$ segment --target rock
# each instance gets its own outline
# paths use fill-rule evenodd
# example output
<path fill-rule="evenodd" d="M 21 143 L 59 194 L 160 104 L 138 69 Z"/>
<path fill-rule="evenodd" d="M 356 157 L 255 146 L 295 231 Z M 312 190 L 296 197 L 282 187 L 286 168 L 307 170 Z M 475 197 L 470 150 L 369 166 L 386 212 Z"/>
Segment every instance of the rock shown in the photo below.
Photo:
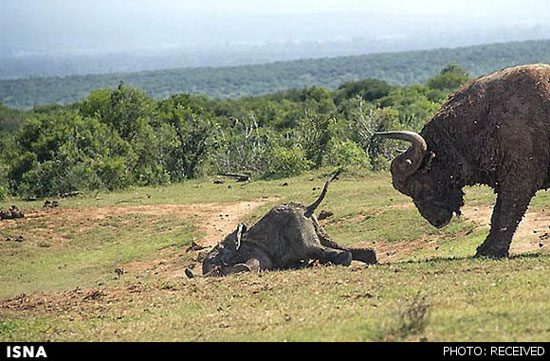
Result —
<path fill-rule="evenodd" d="M 332 216 L 334 215 L 334 213 L 330 211 L 323 210 L 319 213 L 318 220 L 322 220 Z"/>
<path fill-rule="evenodd" d="M 73 197 L 84 193 L 80 191 L 70 191 L 72 192 L 68 192 L 62 193 L 61 192 L 60 197 L 63 198 Z"/>
<path fill-rule="evenodd" d="M 59 207 L 59 205 L 58 201 L 54 200 L 55 201 L 46 200 L 44 203 L 42 208 L 44 209 L 48 209 L 55 208 Z"/>
<path fill-rule="evenodd" d="M 198 244 L 194 241 L 192 241 L 192 244 L 186 249 L 185 253 L 192 251 L 197 251 L 207 248 Z"/>
<path fill-rule="evenodd" d="M 14 238 L 10 237 L 9 236 L 5 238 L 5 241 L 9 242 L 11 241 L 15 242 L 19 242 L 20 243 L 24 241 L 24 237 L 21 235 L 18 236 Z"/>
<path fill-rule="evenodd" d="M 114 271 L 117 276 L 117 280 L 118 279 L 124 274 L 124 270 L 121 268 L 116 267 Z"/>
<path fill-rule="evenodd" d="M 6 211 L 0 210 L 0 219 L 13 219 L 24 218 L 25 216 L 24 212 L 22 211 L 14 205 L 13 205 Z"/>

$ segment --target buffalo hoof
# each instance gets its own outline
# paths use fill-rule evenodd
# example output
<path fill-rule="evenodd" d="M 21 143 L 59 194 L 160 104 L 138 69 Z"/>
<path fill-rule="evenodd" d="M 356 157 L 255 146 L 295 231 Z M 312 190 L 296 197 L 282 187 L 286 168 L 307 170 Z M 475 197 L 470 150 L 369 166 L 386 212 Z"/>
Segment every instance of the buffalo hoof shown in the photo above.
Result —
<path fill-rule="evenodd" d="M 359 261 L 363 262 L 367 264 L 375 264 L 378 262 L 377 259 L 377 255 L 375 250 L 370 248 L 366 248 L 362 249 L 352 249 L 351 251 L 353 256 L 353 260 Z"/>
<path fill-rule="evenodd" d="M 351 252 L 345 251 L 340 253 L 332 259 L 329 261 L 337 265 L 350 266 L 352 261 L 352 256 Z"/>
<path fill-rule="evenodd" d="M 477 251 L 474 257 L 477 258 L 483 257 L 495 259 L 499 259 L 504 258 L 509 256 L 509 253 L 507 249 L 498 248 L 490 247 L 485 247 L 481 246 L 477 248 Z"/>

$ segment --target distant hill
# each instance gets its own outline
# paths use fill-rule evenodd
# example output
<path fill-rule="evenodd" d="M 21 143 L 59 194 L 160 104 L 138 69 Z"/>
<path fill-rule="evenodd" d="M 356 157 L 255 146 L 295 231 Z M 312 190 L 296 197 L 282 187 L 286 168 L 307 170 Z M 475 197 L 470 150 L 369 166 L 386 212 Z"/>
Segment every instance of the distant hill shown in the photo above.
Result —
<path fill-rule="evenodd" d="M 0 81 L 0 101 L 11 107 L 20 108 L 28 108 L 38 104 L 57 103 L 65 104 L 77 101 L 87 96 L 91 90 L 117 86 L 120 81 L 142 89 L 156 98 L 164 98 L 176 93 L 189 93 L 206 94 L 213 97 L 228 98 L 263 94 L 287 89 L 318 85 L 333 89 L 346 81 L 370 78 L 375 78 L 399 85 L 420 84 L 436 74 L 448 63 L 456 63 L 468 71 L 475 77 L 508 66 L 532 63 L 550 63 L 550 40 L 536 40 L 532 41 L 502 43 L 447 49 L 374 54 L 355 56 L 302 60 L 230 67 L 207 67 L 93 75 L 5 80 Z"/>

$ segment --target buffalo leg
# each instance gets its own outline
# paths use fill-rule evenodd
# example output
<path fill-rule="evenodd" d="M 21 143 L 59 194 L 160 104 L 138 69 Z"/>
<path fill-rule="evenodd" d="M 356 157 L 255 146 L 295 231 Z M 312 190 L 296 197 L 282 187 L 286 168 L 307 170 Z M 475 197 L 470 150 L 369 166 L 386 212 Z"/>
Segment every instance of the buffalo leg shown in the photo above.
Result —
<path fill-rule="evenodd" d="M 331 263 L 336 265 L 340 265 L 347 266 L 351 265 L 352 257 L 351 252 L 345 250 L 341 250 L 333 249 L 326 247 L 321 248 L 317 249 L 311 254 L 310 258 L 314 259 L 318 259 L 322 263 Z"/>
<path fill-rule="evenodd" d="M 352 256 L 352 260 L 360 261 L 368 264 L 372 264 L 377 263 L 377 258 L 376 253 L 373 249 L 369 248 L 348 248 L 339 246 L 337 243 L 330 239 L 328 235 L 315 219 L 314 224 L 316 232 L 321 244 L 326 247 L 344 251 L 349 251 Z"/>
<path fill-rule="evenodd" d="M 370 248 L 348 248 L 352 255 L 352 259 L 358 261 L 368 264 L 373 264 L 377 263 L 377 256 L 375 250 Z"/>
<path fill-rule="evenodd" d="M 511 242 L 514 234 L 526 211 L 530 201 L 534 193 L 528 194 L 524 192 L 520 193 L 515 189 L 512 191 L 503 191 L 498 194 L 496 203 L 493 212 L 491 220 L 491 229 L 489 234 L 481 246 L 477 248 L 476 257 L 483 256 L 495 258 L 499 258 L 508 256 Z"/>

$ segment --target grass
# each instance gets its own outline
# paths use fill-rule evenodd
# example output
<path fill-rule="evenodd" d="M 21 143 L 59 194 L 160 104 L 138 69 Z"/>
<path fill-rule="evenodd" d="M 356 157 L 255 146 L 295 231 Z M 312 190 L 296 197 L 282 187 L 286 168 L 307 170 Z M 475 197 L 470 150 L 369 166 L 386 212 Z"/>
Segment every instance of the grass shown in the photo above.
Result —
<path fill-rule="evenodd" d="M 138 188 L 123 192 L 92 194 L 60 201 L 61 209 L 43 217 L 30 218 L 0 226 L 0 317 L 0 341 L 94 340 L 109 341 L 370 341 L 374 340 L 485 341 L 546 341 L 550 336 L 550 287 L 548 281 L 550 258 L 545 248 L 499 261 L 471 258 L 488 232 L 465 218 L 457 218 L 442 230 L 436 230 L 420 217 L 410 201 L 393 189 L 388 174 L 346 175 L 332 185 L 321 209 L 331 210 L 335 215 L 326 220 L 325 228 L 334 239 L 343 244 L 367 244 L 380 250 L 396 252 L 376 266 L 321 267 L 299 270 L 236 275 L 220 279 L 186 278 L 178 272 L 193 263 L 197 252 L 184 252 L 192 239 L 203 237 L 199 227 L 202 218 L 187 214 L 164 213 L 146 214 L 138 210 L 142 205 L 161 208 L 165 205 L 246 201 L 277 196 L 280 200 L 265 204 L 243 217 L 247 223 L 255 223 L 272 205 L 287 201 L 310 203 L 315 199 L 327 174 L 320 172 L 284 180 L 215 185 L 208 179 L 163 187 Z M 495 196 L 484 186 L 467 189 L 467 206 L 491 205 Z M 550 201 L 544 192 L 532 200 L 534 210 L 543 211 Z M 24 209 L 39 209 L 42 202 L 23 202 L 16 199 L 3 202 L 1 208 L 13 202 Z M 4 242 L 4 237 L 23 235 L 24 242 Z M 121 266 L 126 272 L 118 279 L 112 271 Z"/>

